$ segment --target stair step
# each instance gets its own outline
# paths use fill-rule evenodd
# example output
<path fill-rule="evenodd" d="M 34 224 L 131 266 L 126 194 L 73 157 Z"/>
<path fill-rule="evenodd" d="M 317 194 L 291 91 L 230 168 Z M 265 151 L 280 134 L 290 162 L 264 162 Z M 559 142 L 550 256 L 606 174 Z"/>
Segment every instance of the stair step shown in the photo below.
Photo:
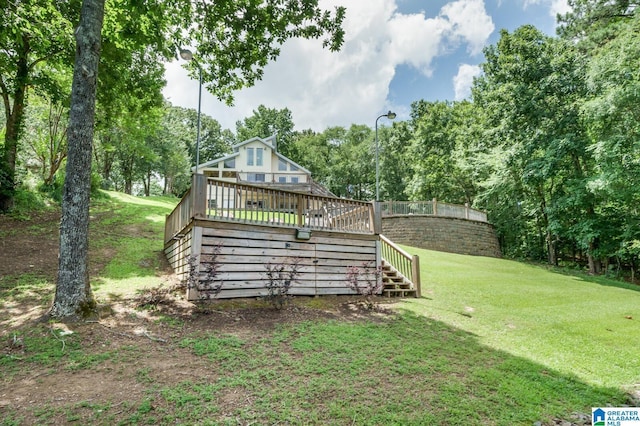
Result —
<path fill-rule="evenodd" d="M 384 287 L 385 291 L 386 289 L 395 290 L 415 290 L 408 284 L 404 284 L 400 285 L 385 285 Z"/>
<path fill-rule="evenodd" d="M 384 289 L 382 293 L 383 293 L 383 296 L 390 297 L 403 297 L 411 295 L 411 296 L 415 297 L 416 293 L 416 289 Z"/>

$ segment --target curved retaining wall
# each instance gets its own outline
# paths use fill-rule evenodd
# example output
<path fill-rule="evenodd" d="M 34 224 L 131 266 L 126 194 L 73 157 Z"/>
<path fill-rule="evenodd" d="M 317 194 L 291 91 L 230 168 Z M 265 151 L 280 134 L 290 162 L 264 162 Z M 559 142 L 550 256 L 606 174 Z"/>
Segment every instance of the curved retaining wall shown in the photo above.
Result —
<path fill-rule="evenodd" d="M 424 215 L 403 215 L 401 216 L 386 216 L 382 218 L 382 234 L 396 243 L 425 249 L 470 255 L 497 257 L 502 257 L 497 236 L 492 225 L 488 223 L 463 219 Z"/>

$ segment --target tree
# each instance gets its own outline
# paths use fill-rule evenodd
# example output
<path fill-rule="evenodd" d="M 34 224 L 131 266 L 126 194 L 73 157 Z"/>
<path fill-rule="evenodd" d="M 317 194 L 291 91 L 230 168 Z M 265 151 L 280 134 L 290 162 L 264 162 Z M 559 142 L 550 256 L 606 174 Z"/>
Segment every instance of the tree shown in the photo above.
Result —
<path fill-rule="evenodd" d="M 373 199 L 375 195 L 375 157 L 374 132 L 367 126 L 354 124 L 347 130 L 340 128 L 334 129 L 332 143 L 336 144 L 336 148 L 331 151 L 329 188 L 332 193 L 340 196 L 362 200 Z"/>
<path fill-rule="evenodd" d="M 62 1 L 46 0 L 28 3 L 16 1 L 0 0 L 0 8 L 3 12 L 3 22 L 0 28 L 0 94 L 3 101 L 5 116 L 5 125 L 4 142 L 0 147 L 0 212 L 6 212 L 12 207 L 16 186 L 16 165 L 20 136 L 23 130 L 24 118 L 28 87 L 34 86 L 39 90 L 52 96 L 54 102 L 61 98 L 62 92 L 53 74 L 66 67 L 73 40 L 72 25 L 68 18 L 75 5 L 73 1 Z"/>
<path fill-rule="evenodd" d="M 600 249 L 603 257 L 615 257 L 630 264 L 632 272 L 638 267 L 640 251 L 640 231 L 637 206 L 640 201 L 640 189 L 638 185 L 640 181 L 640 113 L 637 108 L 640 103 L 640 44 L 637 35 L 640 30 L 640 16 L 636 15 L 631 19 L 625 20 L 624 24 L 616 26 L 619 31 L 616 37 L 594 52 L 587 71 L 587 80 L 592 97 L 584 104 L 582 111 L 587 124 L 597 165 L 589 184 L 591 189 L 603 202 L 599 212 L 604 217 L 608 225 L 618 225 L 602 236 Z"/>
<path fill-rule="evenodd" d="M 50 313 L 54 317 L 68 317 L 81 316 L 93 311 L 95 304 L 89 282 L 88 263 L 89 198 L 91 179 L 91 145 L 93 140 L 96 92 L 98 79 L 98 64 L 100 59 L 101 39 L 101 31 L 104 14 L 104 0 L 83 0 L 79 25 L 75 32 L 77 50 L 74 69 L 68 130 L 68 156 L 62 203 L 62 215 L 60 229 L 60 243 L 59 266 L 55 298 Z"/>
<path fill-rule="evenodd" d="M 66 158 L 67 152 L 67 123 L 68 109 L 61 104 L 50 101 L 32 104 L 28 115 L 32 116 L 28 127 L 28 137 L 25 138 L 30 151 L 30 156 L 37 161 L 40 174 L 44 187 L 51 187 L 58 171 Z"/>
<path fill-rule="evenodd" d="M 172 13 L 163 14 L 164 8 L 154 9 L 151 1 L 133 9 L 121 8 L 125 24 L 131 19 L 147 31 L 155 29 L 148 26 L 147 14 L 176 20 L 159 27 L 161 31 L 171 28 L 174 38 L 179 44 L 193 41 L 198 45 L 199 60 L 206 87 L 220 98 L 231 102 L 233 90 L 249 85 L 262 75 L 264 66 L 279 53 L 279 46 L 290 37 L 318 38 L 328 34 L 323 44 L 336 51 L 343 42 L 343 32 L 340 26 L 344 16 L 344 8 L 336 8 L 335 15 L 320 9 L 315 1 L 290 1 L 285 4 L 236 2 L 231 0 L 211 3 L 184 1 L 157 4 L 172 9 Z M 60 255 L 57 287 L 51 315 L 58 317 L 71 317 L 84 314 L 94 306 L 87 271 L 91 146 L 93 139 L 98 62 L 100 58 L 101 32 L 104 13 L 104 0 L 83 0 L 79 26 L 76 32 L 76 63 L 74 70 L 68 144 L 69 150 L 63 197 L 60 244 Z M 163 31 L 155 40 L 161 44 L 166 35 Z M 122 44 L 131 41 L 125 37 Z"/>
<path fill-rule="evenodd" d="M 330 173 L 330 159 L 332 155 L 332 151 L 336 146 L 330 142 L 332 130 L 327 128 L 323 133 L 316 133 L 311 130 L 307 130 L 295 133 L 289 150 L 294 153 L 290 158 L 310 171 L 314 180 L 328 187 L 328 180 Z"/>
<path fill-rule="evenodd" d="M 254 137 L 258 137 L 265 138 L 277 133 L 277 151 L 287 157 L 292 158 L 294 155 L 292 144 L 294 124 L 292 118 L 291 111 L 287 108 L 280 110 L 273 109 L 260 105 L 257 110 L 253 110 L 253 115 L 244 119 L 245 120 L 236 122 L 236 131 L 238 142 L 244 141 Z"/>
<path fill-rule="evenodd" d="M 408 179 L 410 159 L 408 152 L 407 147 L 411 138 L 410 125 L 406 122 L 397 122 L 391 127 L 383 127 L 379 129 L 379 139 L 380 151 L 379 155 L 380 169 L 380 195 L 382 200 L 407 200 L 406 188 Z"/>
<path fill-rule="evenodd" d="M 476 80 L 473 91 L 474 100 L 485 112 L 491 135 L 500 156 L 493 176 L 510 182 L 490 181 L 498 188 L 509 188 L 512 196 L 501 198 L 526 216 L 526 220 L 537 230 L 538 240 L 550 263 L 556 263 L 558 245 L 563 238 L 572 240 L 587 252 L 592 271 L 597 272 L 598 218 L 595 206 L 596 202 L 586 182 L 594 163 L 587 149 L 589 141 L 579 114 L 579 103 L 584 99 L 585 91 L 582 56 L 576 54 L 571 43 L 545 36 L 532 26 L 523 26 L 511 34 L 502 30 L 500 42 L 484 51 L 487 61 L 483 66 L 484 76 Z M 498 224 L 500 232 L 509 232 L 506 224 Z"/>
<path fill-rule="evenodd" d="M 560 36 L 566 39 L 579 42 L 584 51 L 594 50 L 616 37 L 618 33 L 618 25 L 624 23 L 635 16 L 637 7 L 640 6 L 640 2 L 625 0 L 567 0 L 571 11 L 563 15 L 558 16 L 559 25 L 557 31 Z"/>

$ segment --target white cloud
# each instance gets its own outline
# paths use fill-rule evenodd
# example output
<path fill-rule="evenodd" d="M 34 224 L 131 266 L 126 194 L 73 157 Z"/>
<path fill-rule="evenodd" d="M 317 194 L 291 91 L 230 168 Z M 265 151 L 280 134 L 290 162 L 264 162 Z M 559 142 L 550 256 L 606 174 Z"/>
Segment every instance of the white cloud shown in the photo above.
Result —
<path fill-rule="evenodd" d="M 550 8 L 550 13 L 554 18 L 559 14 L 563 15 L 571 11 L 571 8 L 568 3 L 567 0 L 552 0 Z"/>
<path fill-rule="evenodd" d="M 455 100 L 462 100 L 468 98 L 471 93 L 471 88 L 474 77 L 475 77 L 481 74 L 481 68 L 476 65 L 463 64 L 459 66 L 458 73 L 454 76 L 453 81 L 455 92 Z"/>
<path fill-rule="evenodd" d="M 228 107 L 217 100 L 207 92 L 203 91 L 203 112 L 218 120 L 223 127 L 235 130 L 235 122 L 249 116 L 261 103 L 270 108 L 290 108 L 296 128 L 321 131 L 330 126 L 370 122 L 372 118 L 392 107 L 387 99 L 391 82 L 394 78 L 397 65 L 407 64 L 429 77 L 433 70 L 433 61 L 455 47 L 465 46 L 470 54 L 479 53 L 494 29 L 492 18 L 486 14 L 483 0 L 459 0 L 448 3 L 434 17 L 426 17 L 424 13 L 405 14 L 397 11 L 396 0 L 326 0 L 320 2 L 323 8 L 332 8 L 334 4 L 343 3 L 347 5 L 347 15 L 344 23 L 345 41 L 341 51 L 334 53 L 324 50 L 318 40 L 290 40 L 282 47 L 279 59 L 266 67 L 263 78 L 255 86 L 235 93 L 235 106 Z M 180 67 L 180 62 L 167 65 L 165 96 L 175 105 L 197 108 L 197 80 L 185 81 L 186 72 Z"/>
<path fill-rule="evenodd" d="M 524 0 L 524 8 L 526 9 L 529 5 L 536 4 L 547 6 L 549 9 L 549 15 L 555 19 L 558 14 L 565 14 L 571 11 L 571 7 L 569 5 L 567 0 Z"/>
<path fill-rule="evenodd" d="M 447 17 L 448 21 L 452 24 L 452 37 L 461 39 L 468 44 L 468 50 L 473 55 L 479 54 L 486 43 L 488 38 L 495 28 L 491 17 L 486 12 L 483 0 L 461 0 L 444 5 L 440 15 Z"/>

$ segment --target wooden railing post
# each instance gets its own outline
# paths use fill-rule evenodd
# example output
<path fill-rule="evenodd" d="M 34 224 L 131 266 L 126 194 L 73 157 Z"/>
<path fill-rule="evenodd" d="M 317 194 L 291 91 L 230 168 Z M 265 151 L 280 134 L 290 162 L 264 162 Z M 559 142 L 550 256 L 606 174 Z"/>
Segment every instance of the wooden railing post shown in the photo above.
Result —
<path fill-rule="evenodd" d="M 433 215 L 436 216 L 438 215 L 437 210 L 437 199 L 435 198 L 434 197 L 432 201 Z"/>
<path fill-rule="evenodd" d="M 469 203 L 466 203 L 464 204 L 465 208 L 465 217 L 468 221 L 469 217 Z"/>
<path fill-rule="evenodd" d="M 207 177 L 202 174 L 194 174 L 192 180 L 191 198 L 192 206 L 192 212 L 193 218 L 206 218 L 206 209 L 207 199 L 206 195 L 207 185 Z"/>
<path fill-rule="evenodd" d="M 298 194 L 297 197 L 297 223 L 300 227 L 304 226 L 304 208 L 305 206 L 303 205 L 304 201 L 302 194 Z"/>
<path fill-rule="evenodd" d="M 372 231 L 376 234 L 382 234 L 382 224 L 381 207 L 381 203 L 382 202 L 378 201 L 373 202 L 373 207 L 370 211 L 370 222 L 373 226 Z"/>
<path fill-rule="evenodd" d="M 413 255 L 411 260 L 412 270 L 412 281 L 416 287 L 416 297 L 419 298 L 421 297 L 421 289 L 420 274 L 419 255 Z"/>

